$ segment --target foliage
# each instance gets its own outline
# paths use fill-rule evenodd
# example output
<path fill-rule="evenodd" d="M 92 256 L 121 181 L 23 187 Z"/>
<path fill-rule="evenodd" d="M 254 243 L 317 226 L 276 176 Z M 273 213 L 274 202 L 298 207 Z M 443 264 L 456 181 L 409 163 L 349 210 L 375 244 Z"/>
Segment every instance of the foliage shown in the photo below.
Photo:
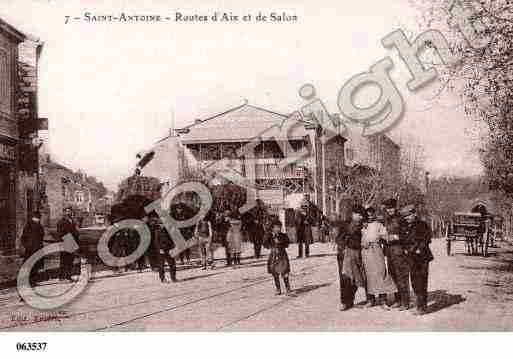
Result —
<path fill-rule="evenodd" d="M 443 77 L 443 88 L 462 88 L 465 110 L 468 115 L 477 119 L 487 127 L 488 137 L 484 138 L 481 150 L 481 158 L 490 189 L 500 192 L 507 196 L 513 196 L 513 69 L 513 3 L 509 0 L 494 0 L 464 1 L 465 6 L 474 10 L 471 20 L 476 30 L 476 39 L 481 39 L 484 46 L 471 46 L 458 34 L 444 27 L 449 17 L 448 10 L 453 1 L 446 0 L 413 1 L 412 3 L 424 16 L 422 23 L 426 28 L 442 28 L 456 57 L 462 61 L 451 67 L 438 67 L 439 72 Z"/>

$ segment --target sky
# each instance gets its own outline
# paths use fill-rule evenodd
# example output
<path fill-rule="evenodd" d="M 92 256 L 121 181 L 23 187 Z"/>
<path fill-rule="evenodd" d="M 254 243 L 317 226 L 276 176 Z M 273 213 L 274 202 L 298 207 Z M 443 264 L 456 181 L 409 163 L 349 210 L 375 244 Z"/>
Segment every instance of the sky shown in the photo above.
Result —
<path fill-rule="evenodd" d="M 426 169 L 436 175 L 474 175 L 482 171 L 476 149 L 479 143 L 467 130 L 473 121 L 465 117 L 460 97 L 453 93 L 443 93 L 436 102 L 431 99 L 437 91 L 437 82 L 412 94 L 405 85 L 410 75 L 395 52 L 381 46 L 381 38 L 399 28 L 412 35 L 418 31 L 416 14 L 406 0 L 322 1 L 263 0 L 256 2 L 245 1 L 153 0 L 126 1 L 74 0 L 1 0 L 0 17 L 23 31 L 39 37 L 45 43 L 39 70 L 39 116 L 49 118 L 49 146 L 53 159 L 75 170 L 81 169 L 103 181 L 113 191 L 120 181 L 133 173 L 136 153 L 150 147 L 158 140 L 168 135 L 171 126 L 180 127 L 240 105 L 246 100 L 251 104 L 281 113 L 292 113 L 304 104 L 297 91 L 304 83 L 312 83 L 330 112 L 338 112 L 337 101 L 338 92 L 347 80 L 389 55 L 395 64 L 391 74 L 404 99 L 406 108 L 404 119 L 391 135 L 397 141 L 407 137 L 422 144 L 426 155 Z M 91 23 L 75 20 L 65 23 L 66 16 L 83 17 L 86 12 L 96 15 L 157 15 L 174 17 L 177 11 L 187 15 L 210 15 L 216 11 L 240 15 L 277 12 L 297 16 L 299 21 L 287 23 L 212 23 L 167 21 L 162 23 Z M 363 98 L 371 103 L 375 100 L 371 91 Z"/>

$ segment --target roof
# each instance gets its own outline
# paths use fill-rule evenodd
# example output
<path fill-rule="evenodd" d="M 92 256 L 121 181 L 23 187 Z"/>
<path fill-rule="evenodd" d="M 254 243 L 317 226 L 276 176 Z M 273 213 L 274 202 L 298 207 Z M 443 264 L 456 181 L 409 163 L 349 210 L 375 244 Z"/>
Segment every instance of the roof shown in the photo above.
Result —
<path fill-rule="evenodd" d="M 73 170 L 70 169 L 62 165 L 55 162 L 49 162 L 42 164 L 42 167 L 46 167 L 50 169 L 59 169 L 68 171 L 73 173 Z"/>
<path fill-rule="evenodd" d="M 245 103 L 242 105 L 231 109 L 224 112 L 192 124 L 181 129 L 177 129 L 180 139 L 184 143 L 209 142 L 228 142 L 246 140 L 250 140 L 260 135 L 264 138 L 278 137 L 282 137 L 286 134 L 282 129 L 288 125 L 287 121 L 293 121 L 302 125 L 298 126 L 293 126 L 286 133 L 288 138 L 296 139 L 306 137 L 309 133 L 303 124 L 307 123 L 297 119 L 293 119 L 289 116 L 255 106 Z"/>
<path fill-rule="evenodd" d="M 462 216 L 477 217 L 481 217 L 481 215 L 480 213 L 466 212 L 455 212 L 454 215 L 457 216 Z"/>
<path fill-rule="evenodd" d="M 19 42 L 23 42 L 25 40 L 26 36 L 21 32 L 13 26 L 8 23 L 4 20 L 0 18 L 0 30 L 1 30 L 8 34 L 12 37 L 17 41 Z"/>

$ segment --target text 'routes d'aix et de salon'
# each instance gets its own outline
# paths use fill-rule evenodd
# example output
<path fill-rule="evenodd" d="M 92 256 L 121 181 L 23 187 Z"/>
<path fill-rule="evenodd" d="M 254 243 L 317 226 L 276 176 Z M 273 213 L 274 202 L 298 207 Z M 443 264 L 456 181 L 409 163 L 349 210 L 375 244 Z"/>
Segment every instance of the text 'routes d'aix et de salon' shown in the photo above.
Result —
<path fill-rule="evenodd" d="M 251 22 L 262 23 L 291 23 L 298 22 L 299 18 L 296 14 L 283 11 L 269 12 L 260 11 L 256 12 L 237 13 L 229 11 L 218 11 L 210 13 L 189 13 L 176 11 L 172 14 L 142 14 L 124 12 L 108 14 L 104 14 L 89 12 L 85 12 L 78 16 L 73 16 L 69 15 L 65 16 L 65 23 L 156 23 L 166 22 L 187 23 L 247 23 Z"/>

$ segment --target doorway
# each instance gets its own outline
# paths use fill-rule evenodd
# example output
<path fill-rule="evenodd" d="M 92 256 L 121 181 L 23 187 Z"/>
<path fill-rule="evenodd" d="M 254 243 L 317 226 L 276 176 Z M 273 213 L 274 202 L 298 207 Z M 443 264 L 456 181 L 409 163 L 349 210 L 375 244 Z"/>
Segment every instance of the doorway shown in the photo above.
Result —
<path fill-rule="evenodd" d="M 0 163 L 0 251 L 11 249 L 11 230 L 12 216 L 11 203 L 12 199 L 10 175 L 10 166 Z"/>

